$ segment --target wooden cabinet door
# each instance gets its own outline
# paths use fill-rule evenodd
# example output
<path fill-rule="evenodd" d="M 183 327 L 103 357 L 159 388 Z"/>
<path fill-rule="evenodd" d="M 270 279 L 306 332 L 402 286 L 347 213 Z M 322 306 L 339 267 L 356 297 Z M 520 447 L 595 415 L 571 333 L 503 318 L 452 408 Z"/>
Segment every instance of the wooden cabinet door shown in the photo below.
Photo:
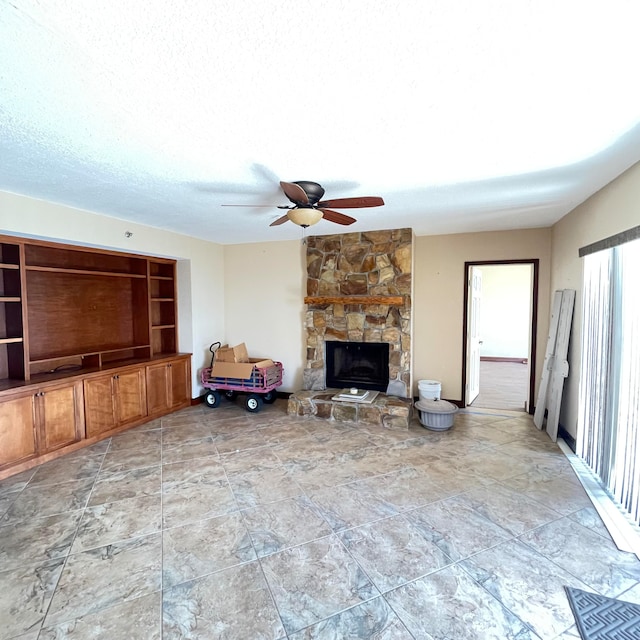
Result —
<path fill-rule="evenodd" d="M 169 407 L 169 369 L 166 362 L 157 364 L 146 366 L 147 407 L 149 415 L 166 411 Z"/>
<path fill-rule="evenodd" d="M 82 387 L 80 382 L 59 387 L 47 388 L 39 391 L 36 395 L 36 411 L 39 428 L 39 452 L 42 453 L 53 450 L 80 440 L 82 433 L 81 427 L 82 423 Z"/>
<path fill-rule="evenodd" d="M 91 438 L 112 429 L 117 425 L 113 387 L 114 379 L 114 375 L 106 375 L 100 377 L 84 380 L 84 399 L 85 415 L 86 437 Z"/>
<path fill-rule="evenodd" d="M 170 372 L 171 404 L 171 408 L 181 405 L 190 400 L 191 396 L 190 363 L 188 359 L 180 359 L 174 361 L 169 364 Z"/>
<path fill-rule="evenodd" d="M 2 445 L 0 449 L 0 468 L 34 456 L 36 451 L 34 403 L 34 397 L 33 392 L 23 396 L 5 401 L 0 404 L 0 441 Z"/>
<path fill-rule="evenodd" d="M 124 424 L 147 415 L 147 410 L 145 376 L 145 371 L 143 367 L 132 371 L 120 373 L 115 376 L 115 384 L 117 403 L 118 424 Z"/>

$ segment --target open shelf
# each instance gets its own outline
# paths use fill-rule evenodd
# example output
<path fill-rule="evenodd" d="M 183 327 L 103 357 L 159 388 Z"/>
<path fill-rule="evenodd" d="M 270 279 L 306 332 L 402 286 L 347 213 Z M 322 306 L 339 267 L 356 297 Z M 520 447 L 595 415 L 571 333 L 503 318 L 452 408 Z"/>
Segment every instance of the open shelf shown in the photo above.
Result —
<path fill-rule="evenodd" d="M 162 327 L 175 327 L 175 322 L 176 312 L 175 305 L 173 300 L 153 300 L 152 298 L 150 308 L 151 328 Z"/>
<path fill-rule="evenodd" d="M 0 305 L 0 342 L 8 343 L 9 342 L 22 342 L 24 337 L 22 327 L 22 306 L 19 299 L 4 300 L 4 304 Z"/>
<path fill-rule="evenodd" d="M 4 268 L 0 269 L 0 300 L 7 302 L 20 302 L 21 298 L 21 284 L 20 271 L 12 267 L 8 269 Z"/>
<path fill-rule="evenodd" d="M 66 372 L 96 370 L 119 363 L 149 359 L 158 354 L 171 355 L 177 352 L 176 326 L 177 322 L 175 260 L 0 235 L 0 381 L 18 379 L 28 381 L 34 377 L 59 376 Z"/>
<path fill-rule="evenodd" d="M 172 261 L 149 261 L 149 274 L 151 278 L 164 279 L 168 279 L 173 280 L 175 276 L 175 263 Z"/>
<path fill-rule="evenodd" d="M 20 244 L 6 241 L 0 238 L 0 380 L 25 379 L 25 345 L 22 296 L 21 265 L 21 259 L 22 253 Z"/>
<path fill-rule="evenodd" d="M 151 354 L 150 344 L 134 346 L 123 346 L 118 348 L 98 349 L 82 353 L 64 354 L 60 353 L 40 358 L 36 360 L 30 360 L 29 367 L 32 376 L 47 374 L 72 373 L 76 371 L 99 370 L 106 364 L 123 363 L 133 360 L 141 360 L 148 359 Z"/>
<path fill-rule="evenodd" d="M 54 267 L 31 266 L 26 266 L 25 271 L 36 271 L 60 273 L 64 273 L 84 275 L 90 274 L 96 276 L 128 278 L 138 278 L 145 279 L 145 275 L 129 273 L 82 269 Z"/>
<path fill-rule="evenodd" d="M 116 351 L 141 345 L 149 345 L 148 324 L 149 323 L 146 279 L 133 279 L 118 277 L 105 277 L 99 274 L 73 274 L 66 272 L 27 271 L 26 275 L 27 285 L 27 309 L 29 332 L 29 361 L 40 362 L 70 355 L 85 356 L 99 352 Z"/>
<path fill-rule="evenodd" d="M 143 345 L 129 348 L 100 352 L 100 366 L 102 367 L 108 364 L 112 365 L 119 364 L 133 360 L 148 359 L 151 355 L 151 345 Z"/>
<path fill-rule="evenodd" d="M 83 249 L 66 246 L 56 246 L 48 244 L 25 244 L 25 258 L 27 267 L 45 267 L 73 272 L 101 272 L 109 274 L 120 274 L 146 276 L 147 270 L 147 260 L 141 257 L 123 253 L 107 252 L 89 248 Z"/>
<path fill-rule="evenodd" d="M 175 295 L 174 280 L 169 278 L 150 278 L 149 283 L 149 293 L 151 301 L 157 301 L 173 299 Z"/>
<path fill-rule="evenodd" d="M 13 338 L 7 338 L 0 341 L 0 381 L 18 381 L 26 379 L 25 370 L 24 345 L 23 339 Z"/>
<path fill-rule="evenodd" d="M 170 354 L 176 352 L 176 334 L 175 329 L 172 325 L 167 327 L 154 327 L 152 331 L 151 342 L 153 354 Z"/>
<path fill-rule="evenodd" d="M 0 241 L 0 267 L 3 268 L 14 269 L 19 268 L 20 260 L 20 248 L 17 243 L 11 242 Z"/>
<path fill-rule="evenodd" d="M 50 355 L 30 360 L 30 364 L 37 364 L 50 363 L 55 361 L 73 358 L 86 359 L 95 356 L 108 356 L 111 354 L 118 354 L 125 352 L 140 350 L 148 350 L 151 346 L 147 344 L 145 345 L 138 345 L 132 346 L 128 345 L 115 348 L 97 348 L 97 349 L 81 353 L 53 353 Z"/>
<path fill-rule="evenodd" d="M 149 261 L 149 304 L 151 343 L 153 355 L 174 353 L 177 347 L 176 334 L 176 320 L 177 314 L 175 292 L 175 262 L 159 261 Z"/>

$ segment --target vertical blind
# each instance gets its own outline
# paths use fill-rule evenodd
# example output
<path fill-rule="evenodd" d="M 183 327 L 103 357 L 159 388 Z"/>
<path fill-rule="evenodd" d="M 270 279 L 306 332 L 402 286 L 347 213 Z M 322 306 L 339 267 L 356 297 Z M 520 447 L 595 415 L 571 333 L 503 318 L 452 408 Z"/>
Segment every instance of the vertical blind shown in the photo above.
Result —
<path fill-rule="evenodd" d="M 604 488 L 628 513 L 635 522 L 640 524 L 640 378 L 640 288 L 637 283 L 640 272 L 640 239 L 585 255 L 584 260 L 583 321 L 582 332 L 582 364 L 580 377 L 577 451 L 600 480 Z"/>

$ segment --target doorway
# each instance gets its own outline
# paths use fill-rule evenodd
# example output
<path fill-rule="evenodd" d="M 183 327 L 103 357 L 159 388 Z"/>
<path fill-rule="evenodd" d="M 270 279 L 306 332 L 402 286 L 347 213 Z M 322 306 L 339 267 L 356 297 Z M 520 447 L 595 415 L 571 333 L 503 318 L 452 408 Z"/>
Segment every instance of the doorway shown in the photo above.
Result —
<path fill-rule="evenodd" d="M 463 406 L 479 407 L 493 409 L 523 410 L 532 413 L 534 405 L 538 278 L 539 261 L 535 259 L 523 260 L 465 262 L 465 286 L 464 303 L 462 389 Z"/>

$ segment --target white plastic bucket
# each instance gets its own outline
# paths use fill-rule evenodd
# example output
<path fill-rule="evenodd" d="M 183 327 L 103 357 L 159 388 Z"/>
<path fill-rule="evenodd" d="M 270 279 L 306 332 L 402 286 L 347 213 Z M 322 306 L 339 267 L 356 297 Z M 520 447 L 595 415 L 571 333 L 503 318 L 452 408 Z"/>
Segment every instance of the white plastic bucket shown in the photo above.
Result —
<path fill-rule="evenodd" d="M 441 392 L 441 382 L 434 380 L 421 380 L 418 382 L 419 400 L 439 400 Z"/>

